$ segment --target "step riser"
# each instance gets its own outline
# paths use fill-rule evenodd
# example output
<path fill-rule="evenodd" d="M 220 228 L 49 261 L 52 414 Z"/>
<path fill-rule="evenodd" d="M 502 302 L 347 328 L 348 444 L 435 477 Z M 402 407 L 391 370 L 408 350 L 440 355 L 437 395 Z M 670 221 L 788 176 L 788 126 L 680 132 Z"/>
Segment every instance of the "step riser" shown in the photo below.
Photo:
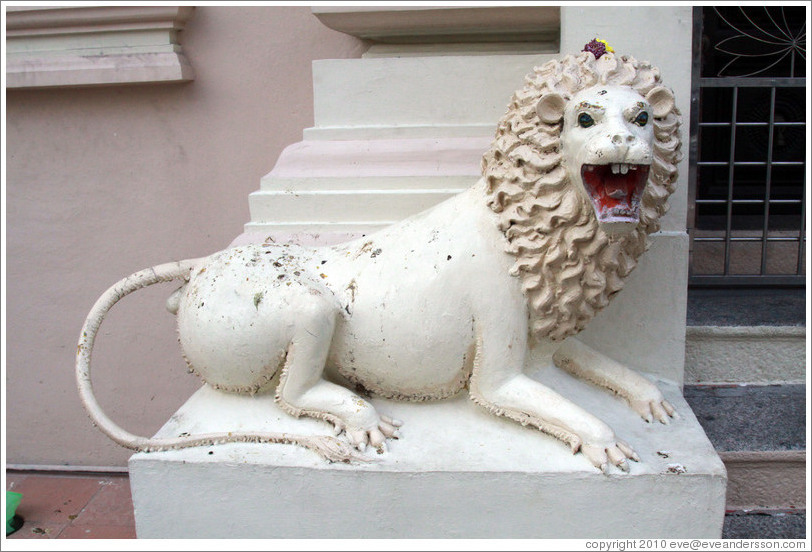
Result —
<path fill-rule="evenodd" d="M 806 333 L 804 327 L 786 326 L 728 327 L 688 326 L 686 334 L 685 384 L 739 383 L 760 384 L 793 383 L 804 383 L 806 379 Z"/>
<path fill-rule="evenodd" d="M 312 218 L 314 213 L 319 213 L 320 223 L 348 223 L 385 224 L 394 222 L 429 208 L 457 194 L 459 190 L 438 189 L 407 192 L 359 191 L 324 192 L 275 192 L 261 191 L 252 193 L 249 198 L 251 220 L 256 222 L 271 221 L 277 223 L 300 224 Z"/>
<path fill-rule="evenodd" d="M 806 507 L 806 451 L 732 451 L 719 453 L 727 470 L 728 478 L 726 504 L 727 510 L 780 509 L 802 509 Z"/>

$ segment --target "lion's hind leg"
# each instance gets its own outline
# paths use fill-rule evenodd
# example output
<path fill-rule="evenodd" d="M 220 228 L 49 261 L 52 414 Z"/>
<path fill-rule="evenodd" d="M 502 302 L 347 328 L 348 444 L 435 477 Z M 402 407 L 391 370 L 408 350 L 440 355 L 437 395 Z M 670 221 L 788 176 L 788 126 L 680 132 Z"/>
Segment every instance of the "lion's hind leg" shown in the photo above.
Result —
<path fill-rule="evenodd" d="M 285 411 L 297 417 L 304 415 L 321 418 L 334 424 L 337 433 L 345 431 L 352 444 L 362 451 L 368 444 L 379 450 L 385 449 L 385 438 L 397 436 L 396 422 L 386 418 L 381 418 L 371 404 L 346 388 L 324 380 L 323 375 L 334 331 L 338 309 L 326 300 L 314 297 L 311 303 L 297 311 L 296 326 L 288 350 L 285 364 L 276 393 L 276 401 Z"/>

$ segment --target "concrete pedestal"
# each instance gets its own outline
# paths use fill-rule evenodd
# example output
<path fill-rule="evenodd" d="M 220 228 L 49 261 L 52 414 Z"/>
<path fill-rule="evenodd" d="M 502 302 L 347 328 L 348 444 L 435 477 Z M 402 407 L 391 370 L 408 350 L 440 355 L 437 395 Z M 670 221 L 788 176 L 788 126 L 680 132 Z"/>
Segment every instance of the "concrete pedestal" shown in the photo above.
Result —
<path fill-rule="evenodd" d="M 613 468 L 608 476 L 596 471 L 581 454 L 573 456 L 566 445 L 544 434 L 490 414 L 467 399 L 464 393 L 448 401 L 415 404 L 372 399 L 378 411 L 403 420 L 402 439 L 388 442 L 388 453 L 367 452 L 370 462 L 350 465 L 327 463 L 312 452 L 294 445 L 228 444 L 174 451 L 134 454 L 128 462 L 139 538 L 623 538 L 627 537 L 718 538 L 721 534 L 725 504 L 726 470 L 675 384 L 657 382 L 681 417 L 668 425 L 644 423 L 617 397 L 530 358 L 527 372 L 608 422 L 620 438 L 631 444 L 642 458 L 627 474 Z M 228 395 L 203 387 L 159 430 L 159 436 L 216 431 L 282 430 L 298 433 L 329 434 L 328 424 L 311 419 L 293 419 L 275 406 L 272 395 L 249 397 Z"/>

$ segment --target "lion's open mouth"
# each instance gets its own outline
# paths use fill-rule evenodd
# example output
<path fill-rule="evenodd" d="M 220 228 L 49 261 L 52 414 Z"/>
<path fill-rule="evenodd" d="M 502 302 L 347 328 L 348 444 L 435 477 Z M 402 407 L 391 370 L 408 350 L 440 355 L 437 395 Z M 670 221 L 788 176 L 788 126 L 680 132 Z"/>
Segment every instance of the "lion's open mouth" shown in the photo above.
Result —
<path fill-rule="evenodd" d="M 604 165 L 584 164 L 581 169 L 582 180 L 593 204 L 599 222 L 628 222 L 637 223 L 639 219 L 639 212 L 640 200 L 648 178 L 649 165 L 643 165 L 620 163 L 613 163 Z"/>

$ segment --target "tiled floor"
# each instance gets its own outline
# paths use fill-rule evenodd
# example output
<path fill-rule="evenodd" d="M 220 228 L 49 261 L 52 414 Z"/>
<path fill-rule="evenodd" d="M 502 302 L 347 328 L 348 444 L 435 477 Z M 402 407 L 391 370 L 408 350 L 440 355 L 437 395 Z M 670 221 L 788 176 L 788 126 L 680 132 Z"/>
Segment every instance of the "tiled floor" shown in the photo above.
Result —
<path fill-rule="evenodd" d="M 17 513 L 25 520 L 23 526 L 7 538 L 12 539 L 83 539 L 90 538 L 113 539 L 132 539 L 136 537 L 132 502 L 128 476 L 119 474 L 65 475 L 7 471 L 6 489 L 23 494 Z"/>

